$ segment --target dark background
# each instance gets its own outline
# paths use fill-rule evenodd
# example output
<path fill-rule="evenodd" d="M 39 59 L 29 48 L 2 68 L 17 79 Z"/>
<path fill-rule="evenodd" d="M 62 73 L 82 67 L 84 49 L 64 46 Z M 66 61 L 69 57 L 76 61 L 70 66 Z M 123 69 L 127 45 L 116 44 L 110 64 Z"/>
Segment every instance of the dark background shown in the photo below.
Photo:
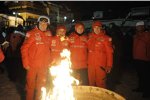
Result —
<path fill-rule="evenodd" d="M 60 4 L 64 4 L 68 6 L 74 13 L 75 18 L 78 19 L 84 20 L 91 19 L 92 15 L 93 17 L 93 12 L 96 11 L 104 11 L 104 16 L 109 19 L 114 18 L 122 18 L 126 17 L 131 8 L 138 7 L 145 7 L 150 6 L 150 2 L 148 1 L 54 1 L 54 3 Z"/>
<path fill-rule="evenodd" d="M 103 11 L 103 13 L 106 19 L 119 18 L 125 18 L 131 9 L 131 8 L 138 7 L 146 7 L 150 6 L 150 2 L 148 1 L 50 1 L 50 2 L 62 5 L 65 5 L 69 7 L 74 14 L 75 19 L 84 20 L 88 20 L 92 18 L 94 10 L 95 11 Z M 7 7 L 7 6 L 4 5 L 4 1 L 0 1 L 0 14 L 1 12 L 6 13 L 10 13 L 10 12 Z M 46 2 L 45 0 L 44 2 Z"/>

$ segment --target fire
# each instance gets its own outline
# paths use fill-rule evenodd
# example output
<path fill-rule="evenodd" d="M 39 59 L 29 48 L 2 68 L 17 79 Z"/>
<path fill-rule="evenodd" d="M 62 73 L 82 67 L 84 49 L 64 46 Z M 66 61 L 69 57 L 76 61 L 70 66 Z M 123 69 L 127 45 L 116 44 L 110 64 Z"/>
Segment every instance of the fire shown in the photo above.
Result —
<path fill-rule="evenodd" d="M 53 81 L 53 85 L 54 85 L 53 89 L 47 93 L 46 92 L 46 88 L 42 87 L 42 99 L 40 100 L 75 100 L 73 93 L 72 83 L 73 84 L 74 82 L 77 86 L 79 83 L 79 81 L 75 79 L 75 78 L 71 76 L 72 71 L 71 68 L 70 53 L 70 51 L 66 49 L 65 49 L 60 53 L 62 60 L 61 59 L 60 64 L 55 66 L 51 66 L 50 71 L 51 75 L 54 77 L 55 77 Z"/>

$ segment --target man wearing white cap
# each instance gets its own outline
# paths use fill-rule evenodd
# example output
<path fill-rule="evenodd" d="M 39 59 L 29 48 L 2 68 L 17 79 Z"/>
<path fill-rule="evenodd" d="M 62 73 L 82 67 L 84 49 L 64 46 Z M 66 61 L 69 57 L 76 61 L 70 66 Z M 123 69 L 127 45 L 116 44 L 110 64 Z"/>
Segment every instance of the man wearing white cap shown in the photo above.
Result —
<path fill-rule="evenodd" d="M 134 67 L 136 68 L 139 80 L 139 85 L 137 89 L 134 90 L 138 92 L 140 91 L 143 92 L 143 97 L 148 97 L 149 95 L 147 91 L 149 91 L 149 79 L 147 78 L 149 75 L 148 67 L 150 67 L 149 65 L 150 59 L 150 33 L 146 31 L 145 30 L 144 22 L 142 21 L 140 21 L 136 23 L 136 33 L 133 38 L 133 51 Z"/>
<path fill-rule="evenodd" d="M 27 79 L 26 88 L 26 92 L 27 90 L 26 96 L 26 100 L 42 100 L 40 99 L 41 93 L 41 87 L 45 86 L 46 82 L 46 78 L 48 66 L 50 63 L 50 40 L 51 33 L 48 29 L 48 25 L 50 25 L 50 21 L 48 17 L 44 16 L 40 16 L 38 19 L 37 24 L 37 26 L 26 34 L 26 38 L 21 48 L 22 60 L 24 68 L 27 70 L 27 74 L 26 81 Z M 35 89 L 36 91 L 35 97 L 34 98 L 34 93 Z"/>
<path fill-rule="evenodd" d="M 144 22 L 142 21 L 140 21 L 136 23 L 136 26 L 141 26 L 139 25 L 144 26 Z"/>

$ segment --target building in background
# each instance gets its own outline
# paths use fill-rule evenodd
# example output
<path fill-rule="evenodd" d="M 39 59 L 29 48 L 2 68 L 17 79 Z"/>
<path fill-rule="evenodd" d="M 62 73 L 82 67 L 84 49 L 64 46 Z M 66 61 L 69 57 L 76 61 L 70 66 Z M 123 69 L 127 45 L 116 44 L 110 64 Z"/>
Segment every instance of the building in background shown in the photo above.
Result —
<path fill-rule="evenodd" d="M 24 26 L 31 26 L 36 24 L 37 18 L 41 15 L 46 15 L 51 19 L 51 23 L 70 23 L 72 20 L 74 16 L 73 17 L 73 13 L 71 13 L 71 9 L 68 8 L 68 7 L 64 5 L 60 5 L 52 3 L 49 1 L 6 1 L 5 4 L 9 9 L 12 13 L 13 18 L 9 18 L 10 15 L 8 15 L 6 14 L 8 22 L 10 22 L 6 24 L 10 26 L 13 24 L 13 26 L 17 26 L 18 24 L 22 24 Z"/>
<path fill-rule="evenodd" d="M 6 27 L 10 26 L 14 27 L 18 25 L 19 24 L 23 25 L 23 20 L 20 16 L 16 17 L 15 15 L 5 14 L 0 14 L 0 29 L 2 27 Z"/>

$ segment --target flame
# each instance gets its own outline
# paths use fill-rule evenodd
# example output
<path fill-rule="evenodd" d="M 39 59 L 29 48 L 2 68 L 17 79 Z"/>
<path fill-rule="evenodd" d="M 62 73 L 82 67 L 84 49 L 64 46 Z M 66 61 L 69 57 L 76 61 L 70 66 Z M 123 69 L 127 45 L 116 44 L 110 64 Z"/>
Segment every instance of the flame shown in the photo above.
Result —
<path fill-rule="evenodd" d="M 79 81 L 75 79 L 75 78 L 70 75 L 72 73 L 71 66 L 70 55 L 70 51 L 66 49 L 64 49 L 60 54 L 62 59 L 59 65 L 53 66 L 51 66 L 50 71 L 51 75 L 54 77 L 55 77 L 53 81 L 54 88 L 53 88 L 51 92 L 50 90 L 47 94 L 46 92 L 46 88 L 42 87 L 42 100 L 75 100 L 74 95 L 73 97 L 73 92 L 72 85 L 74 82 L 77 86 L 79 83 Z"/>

